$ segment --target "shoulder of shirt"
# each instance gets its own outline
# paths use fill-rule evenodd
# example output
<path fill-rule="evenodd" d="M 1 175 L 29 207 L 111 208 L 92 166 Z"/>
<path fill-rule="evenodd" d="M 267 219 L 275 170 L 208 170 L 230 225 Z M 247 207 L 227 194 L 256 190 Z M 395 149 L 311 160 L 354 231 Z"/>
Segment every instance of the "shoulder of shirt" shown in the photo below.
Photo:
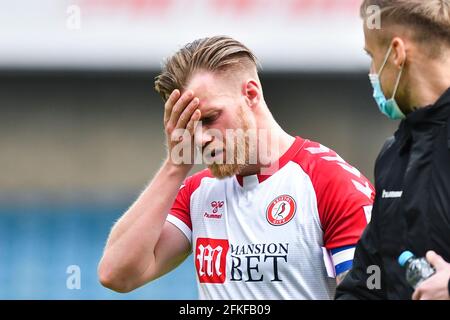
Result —
<path fill-rule="evenodd" d="M 317 142 L 306 140 L 302 147 L 291 160 L 293 162 L 299 165 L 304 172 L 309 176 L 315 186 L 323 189 L 327 187 L 328 183 L 331 183 L 335 185 L 341 185 L 341 183 L 352 183 L 357 182 L 364 186 L 369 185 L 373 190 L 373 188 L 368 179 L 356 168 L 347 162 L 342 158 L 333 150 Z"/>
<path fill-rule="evenodd" d="M 388 151 L 393 145 L 395 141 L 396 141 L 395 136 L 392 136 L 388 138 L 383 145 L 383 146 L 376 160 L 377 163 Z"/>
<path fill-rule="evenodd" d="M 214 178 L 214 177 L 209 169 L 204 169 L 186 178 L 180 189 L 185 188 L 186 188 L 189 193 L 193 193 L 200 185 L 203 179 L 206 178 Z"/>
<path fill-rule="evenodd" d="M 305 140 L 305 142 L 302 147 L 290 161 L 297 163 L 308 175 L 323 171 L 327 171 L 329 173 L 333 173 L 333 171 L 341 171 L 341 169 L 336 163 L 347 164 L 335 151 L 317 142 L 309 140 Z"/>

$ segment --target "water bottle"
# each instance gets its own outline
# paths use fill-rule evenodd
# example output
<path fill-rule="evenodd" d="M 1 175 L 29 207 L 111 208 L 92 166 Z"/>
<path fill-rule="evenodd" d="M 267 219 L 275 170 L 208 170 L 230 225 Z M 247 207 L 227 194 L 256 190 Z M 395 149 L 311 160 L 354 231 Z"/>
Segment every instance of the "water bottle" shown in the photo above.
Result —
<path fill-rule="evenodd" d="M 413 253 L 409 251 L 405 251 L 399 256 L 398 261 L 401 266 L 406 268 L 406 279 L 409 284 L 415 289 L 425 280 L 430 277 L 435 273 L 435 269 L 431 266 L 425 258 L 419 258 L 415 257 Z"/>

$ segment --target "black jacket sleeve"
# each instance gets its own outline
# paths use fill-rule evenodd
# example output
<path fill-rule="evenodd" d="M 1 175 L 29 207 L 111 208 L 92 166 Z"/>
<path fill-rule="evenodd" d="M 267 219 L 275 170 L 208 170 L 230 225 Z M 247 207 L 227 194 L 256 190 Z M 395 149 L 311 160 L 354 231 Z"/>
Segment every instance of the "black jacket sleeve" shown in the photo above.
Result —
<path fill-rule="evenodd" d="M 376 237 L 374 225 L 371 222 L 366 228 L 357 245 L 352 268 L 338 287 L 336 291 L 336 300 L 381 300 L 386 298 L 382 289 L 383 288 L 382 279 L 384 278 L 382 275 L 381 261 L 376 251 Z"/>
<path fill-rule="evenodd" d="M 377 200 L 378 196 L 376 194 L 374 206 L 372 212 L 372 220 L 368 225 L 362 235 L 356 247 L 352 268 L 337 288 L 335 298 L 341 300 L 363 300 L 367 299 L 374 300 L 387 299 L 384 288 L 383 281 L 384 277 L 383 274 L 382 260 L 379 253 L 379 241 L 378 232 L 380 232 L 377 222 Z M 376 161 L 375 170 L 375 180 L 377 176 L 377 168 L 384 153 L 393 145 L 395 138 L 391 136 L 385 143 Z"/>

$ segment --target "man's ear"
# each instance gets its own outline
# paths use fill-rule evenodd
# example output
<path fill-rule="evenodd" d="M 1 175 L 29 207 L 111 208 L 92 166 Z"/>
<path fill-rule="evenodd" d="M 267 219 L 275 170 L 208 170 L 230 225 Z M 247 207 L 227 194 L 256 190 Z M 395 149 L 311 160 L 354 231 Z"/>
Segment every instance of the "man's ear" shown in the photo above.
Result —
<path fill-rule="evenodd" d="M 246 81 L 243 86 L 243 94 L 246 100 L 249 107 L 253 107 L 259 104 L 262 94 L 260 86 L 257 81 L 256 81 L 252 79 L 247 81 Z"/>
<path fill-rule="evenodd" d="M 392 41 L 393 52 L 392 57 L 394 63 L 397 68 L 400 69 L 406 62 L 406 50 L 407 50 L 405 41 L 399 37 L 394 37 Z"/>

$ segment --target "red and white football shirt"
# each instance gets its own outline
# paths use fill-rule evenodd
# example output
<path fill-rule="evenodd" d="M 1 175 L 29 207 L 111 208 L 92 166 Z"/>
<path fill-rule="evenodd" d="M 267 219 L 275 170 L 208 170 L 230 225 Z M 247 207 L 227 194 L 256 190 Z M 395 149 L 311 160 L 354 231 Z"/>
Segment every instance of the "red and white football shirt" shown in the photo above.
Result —
<path fill-rule="evenodd" d="M 236 176 L 221 180 L 214 178 L 208 168 L 186 179 L 180 190 L 167 219 L 181 230 L 192 244 L 200 299 L 333 299 L 336 284 L 335 279 L 328 276 L 324 260 L 324 253 L 330 252 L 337 273 L 347 268 L 353 258 L 354 247 L 369 219 L 375 191 L 369 181 L 356 169 L 347 163 L 333 151 L 317 143 L 297 137 L 294 143 L 279 161 L 279 169 L 271 175 Z"/>

